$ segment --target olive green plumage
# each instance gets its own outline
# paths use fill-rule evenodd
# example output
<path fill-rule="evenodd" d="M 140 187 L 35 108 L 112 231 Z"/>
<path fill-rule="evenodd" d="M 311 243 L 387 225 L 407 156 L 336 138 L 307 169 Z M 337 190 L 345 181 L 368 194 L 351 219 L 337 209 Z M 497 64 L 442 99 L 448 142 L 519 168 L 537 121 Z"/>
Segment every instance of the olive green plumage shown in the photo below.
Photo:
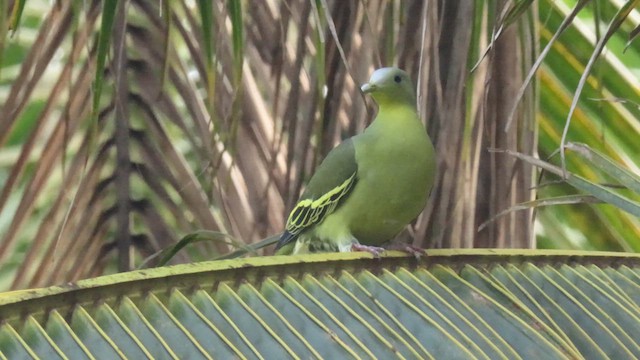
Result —
<path fill-rule="evenodd" d="M 370 81 L 362 86 L 362 91 L 371 95 L 379 107 L 375 120 L 364 132 L 345 141 L 331 151 L 317 169 L 296 206 L 288 218 L 286 229 L 276 247 L 278 255 L 319 251 L 351 251 L 354 245 L 361 250 L 359 245 L 378 246 L 391 239 L 423 210 L 434 180 L 435 170 L 435 156 L 433 146 L 417 113 L 415 91 L 408 75 L 398 68 L 381 68 L 372 74 Z"/>

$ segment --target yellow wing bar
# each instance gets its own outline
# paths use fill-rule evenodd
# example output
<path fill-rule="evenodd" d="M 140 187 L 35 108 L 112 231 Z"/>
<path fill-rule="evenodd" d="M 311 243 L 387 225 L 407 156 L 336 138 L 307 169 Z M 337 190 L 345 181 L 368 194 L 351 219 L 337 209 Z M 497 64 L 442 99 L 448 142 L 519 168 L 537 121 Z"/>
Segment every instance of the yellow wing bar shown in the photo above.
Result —
<path fill-rule="evenodd" d="M 356 180 L 356 173 L 354 172 L 350 177 L 341 184 L 334 188 L 317 199 L 304 199 L 299 201 L 287 220 L 286 230 L 290 233 L 296 235 L 305 229 L 322 221 L 328 215 L 333 212 L 343 197 L 348 194 Z"/>

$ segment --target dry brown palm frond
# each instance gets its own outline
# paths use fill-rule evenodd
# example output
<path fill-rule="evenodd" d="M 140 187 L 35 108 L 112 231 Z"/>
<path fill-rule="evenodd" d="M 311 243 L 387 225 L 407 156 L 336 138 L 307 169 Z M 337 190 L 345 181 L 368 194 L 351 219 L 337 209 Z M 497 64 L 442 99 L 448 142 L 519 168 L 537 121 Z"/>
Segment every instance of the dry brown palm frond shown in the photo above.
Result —
<path fill-rule="evenodd" d="M 358 89 L 375 67 L 397 65 L 409 71 L 419 85 L 419 109 L 438 150 L 438 178 L 430 203 L 413 228 L 414 244 L 431 247 L 532 246 L 531 213 L 505 215 L 476 235 L 477 226 L 507 207 L 531 199 L 532 172 L 509 158 L 485 152 L 490 145 L 531 154 L 536 151 L 535 132 L 531 131 L 533 96 L 524 97 L 526 105 L 509 132 L 502 132 L 504 120 L 512 106 L 508 96 L 520 87 L 523 72 L 535 54 L 534 36 L 515 34 L 530 28 L 527 20 L 505 29 L 474 73 L 468 70 L 489 42 L 498 17 L 486 3 L 435 1 L 308 1 L 274 0 L 243 4 L 239 14 L 225 2 L 212 2 L 209 15 L 189 2 L 160 2 L 136 0 L 121 3 L 114 21 L 105 69 L 95 69 L 100 24 L 105 18 L 98 1 L 81 8 L 62 1 L 48 7 L 36 37 L 1 104 L 0 143 L 4 144 L 32 101 L 42 95 L 45 105 L 21 146 L 0 195 L 0 214 L 12 211 L 9 204 L 17 204 L 12 221 L 0 239 L 0 263 L 24 247 L 23 263 L 14 267 L 8 280 L 13 288 L 59 283 L 114 270 L 117 258 L 123 271 L 188 233 L 202 228 L 227 233 L 248 243 L 281 231 L 286 215 L 318 163 L 340 140 L 362 131 L 375 113 Z M 203 260 L 229 250 L 228 244 L 198 243 L 173 260 L 177 262 Z M 91 123 L 93 86 L 101 86 L 100 115 L 96 123 Z M 105 75 L 101 84 L 92 84 L 97 71 Z"/>

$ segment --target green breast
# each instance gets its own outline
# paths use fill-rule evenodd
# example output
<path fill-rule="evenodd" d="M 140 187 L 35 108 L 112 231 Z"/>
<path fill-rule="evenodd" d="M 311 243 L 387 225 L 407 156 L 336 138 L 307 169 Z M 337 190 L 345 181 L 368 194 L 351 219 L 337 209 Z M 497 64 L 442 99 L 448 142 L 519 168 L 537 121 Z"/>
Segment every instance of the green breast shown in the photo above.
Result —
<path fill-rule="evenodd" d="M 423 127 L 414 112 L 400 113 L 396 112 L 393 118 L 385 120 L 384 114 L 379 114 L 376 122 L 354 141 L 356 145 L 356 157 L 359 165 L 357 185 L 341 210 L 348 216 L 351 232 L 362 244 L 378 245 L 392 238 L 410 222 L 417 217 L 424 208 L 433 183 L 435 172 L 435 163 L 434 148 Z"/>

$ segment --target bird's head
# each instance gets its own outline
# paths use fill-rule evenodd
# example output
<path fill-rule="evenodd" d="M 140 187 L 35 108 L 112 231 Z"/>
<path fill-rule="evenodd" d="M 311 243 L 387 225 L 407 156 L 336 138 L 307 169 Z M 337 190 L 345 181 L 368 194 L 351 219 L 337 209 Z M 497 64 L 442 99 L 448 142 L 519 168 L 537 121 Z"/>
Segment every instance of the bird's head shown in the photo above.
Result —
<path fill-rule="evenodd" d="M 361 90 L 366 94 L 370 94 L 376 102 L 380 105 L 384 103 L 409 103 L 414 106 L 416 100 L 415 91 L 411 80 L 406 72 L 396 67 L 387 67 L 376 70 L 371 76 L 369 82 L 362 85 Z"/>

